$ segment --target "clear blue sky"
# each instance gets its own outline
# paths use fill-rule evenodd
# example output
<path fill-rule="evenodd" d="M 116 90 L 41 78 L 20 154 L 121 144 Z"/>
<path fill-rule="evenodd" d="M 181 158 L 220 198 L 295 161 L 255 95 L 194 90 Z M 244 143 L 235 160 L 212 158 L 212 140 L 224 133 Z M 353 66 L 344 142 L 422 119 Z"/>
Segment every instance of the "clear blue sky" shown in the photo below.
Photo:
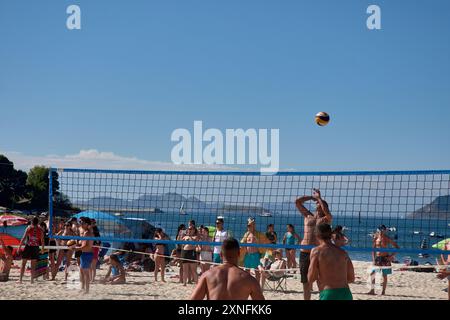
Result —
<path fill-rule="evenodd" d="M 0 8 L 0 151 L 13 151 L 32 156 L 77 154 L 80 150 L 93 149 L 145 160 L 169 162 L 173 144 L 169 137 L 175 128 L 192 128 L 194 120 L 202 120 L 206 128 L 280 128 L 280 167 L 302 170 L 417 169 L 450 168 L 450 2 L 445 0 L 423 1 L 340 1 L 258 0 L 128 1 L 43 1 L 1 0 Z M 71 4 L 80 5 L 82 13 L 82 30 L 69 31 L 66 27 L 66 7 Z M 366 26 L 368 4 L 378 4 L 382 11 L 382 31 L 369 31 Z M 326 127 L 318 127 L 313 120 L 317 111 L 328 111 L 333 121 Z"/>

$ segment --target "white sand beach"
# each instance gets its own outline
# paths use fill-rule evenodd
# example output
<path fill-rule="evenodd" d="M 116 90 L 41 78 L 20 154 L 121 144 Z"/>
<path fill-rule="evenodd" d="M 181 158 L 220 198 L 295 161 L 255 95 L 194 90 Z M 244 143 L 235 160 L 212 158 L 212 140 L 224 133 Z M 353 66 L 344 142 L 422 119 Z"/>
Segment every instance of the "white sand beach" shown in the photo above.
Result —
<path fill-rule="evenodd" d="M 153 273 L 147 272 L 127 272 L 127 284 L 121 285 L 104 285 L 97 282 L 91 286 L 91 291 L 88 295 L 80 294 L 74 274 L 70 277 L 68 283 L 63 282 L 64 275 L 60 271 L 55 281 L 47 281 L 39 278 L 32 286 L 29 281 L 29 277 L 27 273 L 22 284 L 16 283 L 19 275 L 19 270 L 15 268 L 11 270 L 10 281 L 0 283 L 0 299 L 5 300 L 52 300 L 56 299 L 123 300 L 176 300 L 189 299 L 191 293 L 194 288 L 193 284 L 185 286 L 179 283 L 177 278 L 172 277 L 178 273 L 178 268 L 172 267 L 166 278 L 166 283 L 154 281 Z M 396 271 L 395 265 L 393 274 L 389 276 L 388 284 L 385 296 L 381 296 L 381 288 L 376 288 L 377 295 L 373 296 L 364 294 L 369 291 L 367 269 L 371 263 L 354 261 L 356 280 L 350 287 L 355 300 L 447 300 L 447 293 L 443 291 L 447 286 L 447 280 L 440 280 L 436 278 L 436 273 L 425 273 L 409 271 Z M 287 280 L 287 293 L 264 290 L 265 299 L 274 300 L 303 300 L 302 287 L 298 273 Z M 107 265 L 103 265 L 98 272 L 97 277 L 105 274 Z M 314 291 L 312 295 L 313 300 L 318 300 L 318 292 Z"/>

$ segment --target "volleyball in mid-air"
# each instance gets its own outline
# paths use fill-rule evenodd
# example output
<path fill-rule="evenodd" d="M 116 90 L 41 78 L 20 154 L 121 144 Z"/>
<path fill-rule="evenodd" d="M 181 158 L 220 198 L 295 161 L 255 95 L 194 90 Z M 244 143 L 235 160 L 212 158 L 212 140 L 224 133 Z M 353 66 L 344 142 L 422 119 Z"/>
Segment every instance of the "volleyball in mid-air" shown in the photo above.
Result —
<path fill-rule="evenodd" d="M 320 126 L 324 126 L 328 124 L 330 120 L 330 116 L 325 112 L 320 112 L 316 114 L 315 119 L 316 123 Z"/>

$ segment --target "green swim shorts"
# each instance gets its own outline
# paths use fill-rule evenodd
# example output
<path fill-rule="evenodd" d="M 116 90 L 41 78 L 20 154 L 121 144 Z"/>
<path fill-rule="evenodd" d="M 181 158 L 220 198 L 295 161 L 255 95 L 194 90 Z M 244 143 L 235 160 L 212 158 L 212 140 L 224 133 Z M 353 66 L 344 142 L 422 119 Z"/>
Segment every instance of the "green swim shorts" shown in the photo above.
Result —
<path fill-rule="evenodd" d="M 322 300 L 353 300 L 352 294 L 349 288 L 338 288 L 334 289 L 327 289 L 320 292 L 319 299 Z"/>

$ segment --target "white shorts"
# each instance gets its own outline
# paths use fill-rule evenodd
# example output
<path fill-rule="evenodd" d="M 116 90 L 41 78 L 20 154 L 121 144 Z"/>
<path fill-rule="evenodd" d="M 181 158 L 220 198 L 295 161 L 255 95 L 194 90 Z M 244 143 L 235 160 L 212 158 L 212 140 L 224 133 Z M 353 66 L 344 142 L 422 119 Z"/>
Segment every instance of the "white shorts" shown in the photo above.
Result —
<path fill-rule="evenodd" d="M 208 251 L 201 251 L 200 254 L 200 261 L 211 262 L 212 260 L 212 252 Z"/>

